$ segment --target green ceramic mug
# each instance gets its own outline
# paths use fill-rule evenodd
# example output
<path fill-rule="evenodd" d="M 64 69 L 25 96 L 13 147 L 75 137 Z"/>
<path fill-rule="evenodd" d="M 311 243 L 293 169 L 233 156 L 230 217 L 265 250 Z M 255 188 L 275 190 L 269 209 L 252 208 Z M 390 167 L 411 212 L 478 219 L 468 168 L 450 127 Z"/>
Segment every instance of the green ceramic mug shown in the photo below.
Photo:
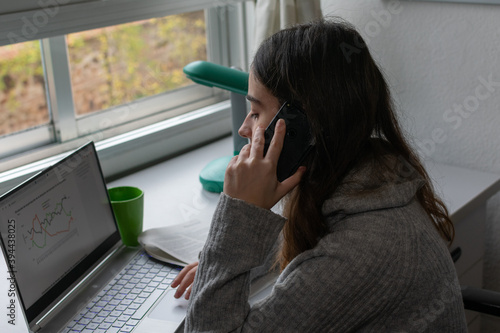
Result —
<path fill-rule="evenodd" d="M 141 233 L 143 229 L 144 194 L 142 190 L 135 187 L 125 186 L 109 188 L 108 192 L 121 237 L 123 243 L 127 246 L 139 246 L 138 237 Z"/>

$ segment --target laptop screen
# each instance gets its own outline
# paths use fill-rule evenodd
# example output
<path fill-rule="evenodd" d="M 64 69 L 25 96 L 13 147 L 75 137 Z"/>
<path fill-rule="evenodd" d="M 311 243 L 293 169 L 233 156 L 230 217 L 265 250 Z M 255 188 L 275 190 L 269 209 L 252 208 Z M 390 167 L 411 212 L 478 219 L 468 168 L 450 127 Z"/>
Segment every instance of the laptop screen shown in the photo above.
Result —
<path fill-rule="evenodd" d="M 36 318 L 50 305 L 59 299 L 77 281 L 108 251 L 120 240 L 101 170 L 93 143 L 91 142 L 54 165 L 39 173 L 0 198 L 0 227 L 2 246 L 11 274 L 15 276 L 18 294 L 29 323 Z"/>

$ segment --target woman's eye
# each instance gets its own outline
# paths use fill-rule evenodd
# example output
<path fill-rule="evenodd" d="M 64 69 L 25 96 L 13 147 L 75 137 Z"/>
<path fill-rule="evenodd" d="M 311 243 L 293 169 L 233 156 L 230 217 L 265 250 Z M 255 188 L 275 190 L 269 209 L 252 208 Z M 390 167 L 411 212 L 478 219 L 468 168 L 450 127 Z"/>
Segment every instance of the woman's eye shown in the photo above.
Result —
<path fill-rule="evenodd" d="M 255 120 L 258 119 L 258 114 L 257 113 L 253 113 L 249 115 L 251 116 L 250 117 Z"/>

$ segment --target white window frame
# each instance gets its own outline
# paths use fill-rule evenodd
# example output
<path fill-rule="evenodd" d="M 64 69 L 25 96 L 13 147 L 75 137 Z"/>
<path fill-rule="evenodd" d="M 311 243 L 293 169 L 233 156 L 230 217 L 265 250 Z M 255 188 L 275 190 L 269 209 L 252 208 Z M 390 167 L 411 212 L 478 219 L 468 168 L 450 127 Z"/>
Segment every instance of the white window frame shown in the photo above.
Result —
<path fill-rule="evenodd" d="M 45 125 L 1 138 L 0 143 L 0 156 L 8 154 L 9 158 L 0 160 L 0 167 L 5 171 L 0 174 L 0 194 L 59 158 L 65 153 L 90 140 L 97 141 L 97 147 L 104 173 L 109 180 L 143 166 L 179 153 L 231 133 L 230 110 L 227 93 L 218 89 L 205 87 L 196 85 L 179 89 L 174 98 L 169 98 L 168 94 L 148 98 L 100 112 L 94 115 L 78 118 L 74 115 L 69 78 L 65 40 L 64 36 L 47 37 L 42 40 L 42 53 L 49 95 L 48 100 L 52 110 L 52 115 L 55 125 Z M 253 4 L 243 3 L 239 1 L 217 1 L 223 5 L 206 9 L 207 34 L 211 45 L 218 45 L 208 49 L 208 59 L 229 66 L 237 66 L 248 71 L 248 53 L 251 37 L 247 24 L 252 21 Z M 111 122 L 118 114 L 126 120 L 119 124 Z M 189 9 L 199 9 L 200 3 L 204 0 L 182 1 L 199 4 Z M 167 119 L 173 113 L 179 114 L 185 111 L 191 112 Z M 90 125 L 103 124 L 97 131 Z M 177 13 L 180 7 L 175 7 L 169 14 Z M 158 0 L 144 0 L 143 3 L 156 2 Z M 60 66 L 61 62 L 66 62 L 65 66 Z"/>

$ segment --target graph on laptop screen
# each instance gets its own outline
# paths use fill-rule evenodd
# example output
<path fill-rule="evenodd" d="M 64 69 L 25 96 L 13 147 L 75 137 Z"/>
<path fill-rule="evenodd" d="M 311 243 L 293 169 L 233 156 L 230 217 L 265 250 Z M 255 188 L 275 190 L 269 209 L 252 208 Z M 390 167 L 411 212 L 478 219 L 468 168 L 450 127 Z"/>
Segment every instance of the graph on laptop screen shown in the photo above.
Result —
<path fill-rule="evenodd" d="M 60 282 L 116 231 L 105 188 L 93 147 L 88 146 L 34 177 L 0 199 L 0 215 L 3 221 L 15 221 L 16 244 L 15 249 L 15 269 L 23 304 L 28 309 Z M 2 237 L 5 244 L 7 234 L 6 223 L 2 223 Z"/>

